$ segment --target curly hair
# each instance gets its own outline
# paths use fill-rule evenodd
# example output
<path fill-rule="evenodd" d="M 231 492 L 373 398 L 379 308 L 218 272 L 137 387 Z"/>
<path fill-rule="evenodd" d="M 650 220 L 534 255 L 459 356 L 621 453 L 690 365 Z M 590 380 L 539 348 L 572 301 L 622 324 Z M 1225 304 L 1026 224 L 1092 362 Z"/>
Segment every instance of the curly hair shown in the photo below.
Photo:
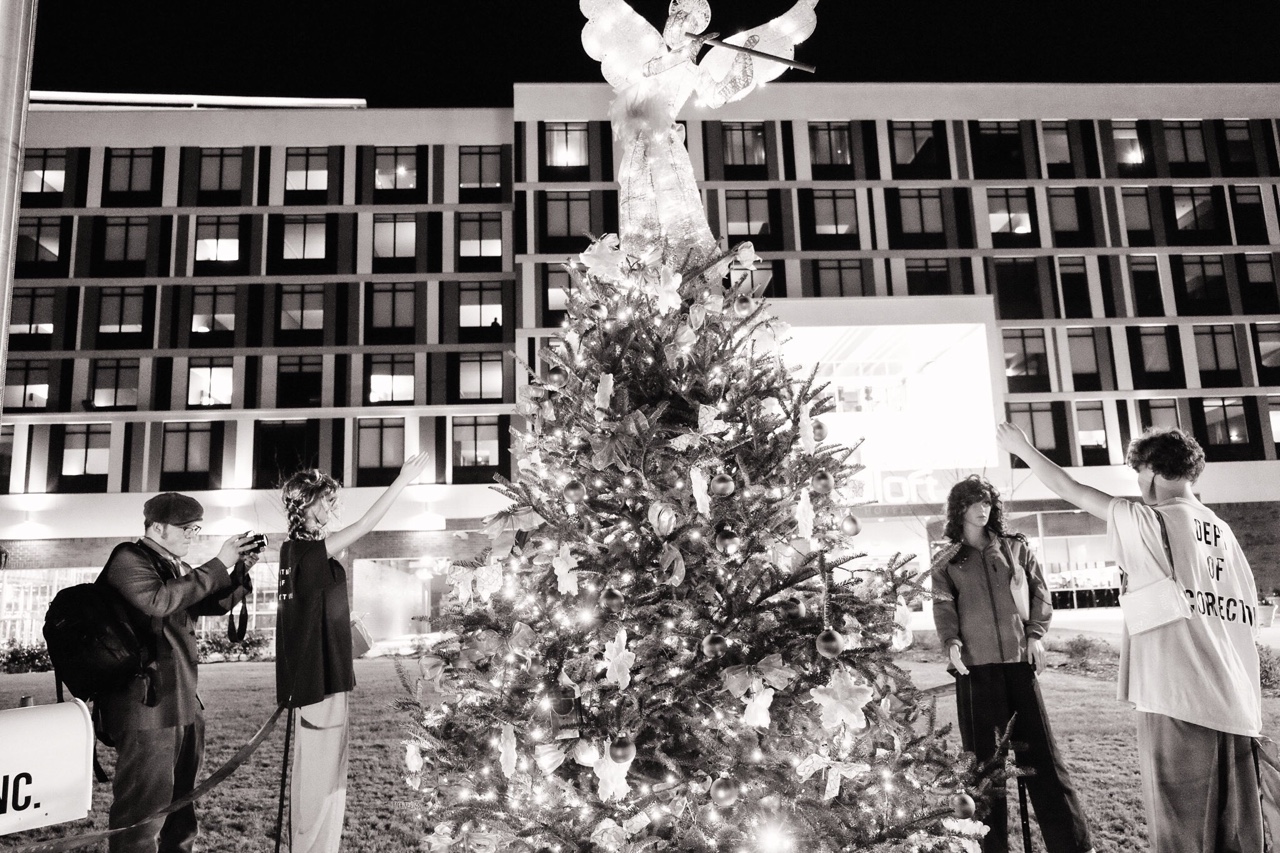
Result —
<path fill-rule="evenodd" d="M 306 469 L 297 472 L 288 478 L 281 488 L 281 497 L 287 520 L 288 535 L 291 539 L 304 540 L 317 540 L 325 537 L 325 529 L 310 527 L 305 516 L 306 510 L 317 501 L 334 496 L 339 488 L 339 483 L 333 478 L 319 469 Z"/>
<path fill-rule="evenodd" d="M 1139 437 L 1132 440 L 1127 450 L 1126 463 L 1135 470 L 1144 465 L 1149 466 L 1154 473 L 1171 480 L 1186 480 L 1194 483 L 1205 468 L 1205 454 L 1196 439 L 1176 428 L 1164 428 L 1150 427 Z"/>
<path fill-rule="evenodd" d="M 946 512 L 947 520 L 943 536 L 954 542 L 964 542 L 964 514 L 969 507 L 985 499 L 991 502 L 992 506 L 985 529 L 995 536 L 1009 535 L 1005 527 L 1004 510 L 999 491 L 987 479 L 975 474 L 956 483 L 948 493 Z"/>

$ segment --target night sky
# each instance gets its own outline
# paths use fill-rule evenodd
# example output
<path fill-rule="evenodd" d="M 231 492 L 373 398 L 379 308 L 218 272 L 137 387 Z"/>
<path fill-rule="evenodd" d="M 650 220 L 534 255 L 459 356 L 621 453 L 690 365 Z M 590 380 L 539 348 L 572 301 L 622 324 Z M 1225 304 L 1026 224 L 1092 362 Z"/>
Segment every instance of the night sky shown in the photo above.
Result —
<path fill-rule="evenodd" d="M 582 51 L 579 36 L 583 20 L 576 0 L 351 0 L 40 0 L 32 87 L 43 90 L 366 98 L 370 106 L 510 106 L 512 82 L 600 81 L 598 68 Z M 1280 30 L 1280 3 L 1101 0 L 821 0 L 816 34 L 798 49 L 797 58 L 819 66 L 815 77 L 789 71 L 783 81 L 1280 82 L 1280 63 L 1275 46 Z M 790 7 L 790 0 L 712 0 L 712 29 L 726 35 L 766 20 Z M 658 27 L 665 18 L 666 0 L 632 0 L 632 5 Z"/>

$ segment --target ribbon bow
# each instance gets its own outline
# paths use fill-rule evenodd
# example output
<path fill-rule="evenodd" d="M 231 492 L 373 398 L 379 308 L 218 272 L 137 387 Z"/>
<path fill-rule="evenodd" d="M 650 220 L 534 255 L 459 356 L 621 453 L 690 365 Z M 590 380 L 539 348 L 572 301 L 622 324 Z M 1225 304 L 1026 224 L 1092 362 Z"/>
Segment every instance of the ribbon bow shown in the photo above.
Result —
<path fill-rule="evenodd" d="M 827 758 L 817 754 L 812 754 L 796 767 L 796 771 L 802 782 L 806 781 L 818 771 L 826 770 L 827 776 L 823 799 L 830 800 L 839 793 L 843 778 L 852 779 L 870 771 L 870 765 L 860 762 L 834 762 Z"/>

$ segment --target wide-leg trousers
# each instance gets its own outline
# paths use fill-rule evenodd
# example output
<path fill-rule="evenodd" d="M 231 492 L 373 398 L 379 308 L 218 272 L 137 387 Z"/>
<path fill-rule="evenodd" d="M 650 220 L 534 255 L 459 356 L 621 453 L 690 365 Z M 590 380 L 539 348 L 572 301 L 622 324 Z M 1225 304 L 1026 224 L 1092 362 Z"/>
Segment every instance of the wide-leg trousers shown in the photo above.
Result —
<path fill-rule="evenodd" d="M 958 726 L 964 748 L 974 753 L 981 763 L 995 755 L 998 738 L 1013 717 L 1011 741 L 1019 747 L 1014 751 L 1018 767 L 1035 771 L 1026 778 L 1026 786 L 1048 853 L 1084 853 L 1092 848 L 1086 814 L 1052 734 L 1033 666 L 1027 662 L 971 666 L 967 676 L 957 675 Z M 990 829 L 983 841 L 983 853 L 1004 853 L 1008 850 L 1006 789 L 1003 785 L 993 788 L 989 812 L 984 821 Z"/>
<path fill-rule="evenodd" d="M 292 761 L 290 823 L 291 853 L 337 853 L 340 847 L 344 819 L 348 766 L 349 729 L 348 722 L 348 692 L 327 695 L 321 702 L 298 708 L 295 720 L 295 748 Z"/>

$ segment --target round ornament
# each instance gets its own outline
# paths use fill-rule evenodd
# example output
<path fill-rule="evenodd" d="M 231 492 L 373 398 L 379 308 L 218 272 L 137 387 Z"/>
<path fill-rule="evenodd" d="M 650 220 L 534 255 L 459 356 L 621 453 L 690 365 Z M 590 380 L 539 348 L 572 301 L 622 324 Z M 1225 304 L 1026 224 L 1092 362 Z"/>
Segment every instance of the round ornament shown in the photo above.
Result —
<path fill-rule="evenodd" d="M 828 437 L 828 429 L 825 424 L 820 421 L 814 421 L 812 425 L 813 438 L 820 443 Z"/>
<path fill-rule="evenodd" d="M 562 388 L 566 383 L 568 378 L 568 374 L 566 370 L 559 366 L 554 366 L 547 371 L 546 384 L 554 388 Z"/>
<path fill-rule="evenodd" d="M 583 483 L 578 480 L 573 480 L 564 486 L 562 493 L 565 500 L 575 504 L 584 500 L 586 496 L 586 489 Z"/>
<path fill-rule="evenodd" d="M 631 761 L 636 755 L 636 746 L 633 740 L 624 734 L 614 739 L 609 746 L 609 755 L 612 761 L 619 763 L 625 763 Z"/>
<path fill-rule="evenodd" d="M 727 528 L 720 531 L 716 534 L 715 543 L 717 549 L 722 553 L 729 556 L 736 554 L 740 550 L 741 544 L 741 539 L 737 533 Z"/>
<path fill-rule="evenodd" d="M 792 597 L 783 600 L 780 604 L 779 611 L 783 617 L 789 620 L 797 620 L 805 618 L 807 614 L 807 609 L 805 604 L 801 599 Z"/>
<path fill-rule="evenodd" d="M 976 805 L 974 799 L 968 794 L 963 792 L 959 792 L 951 796 L 950 803 L 953 814 L 956 818 L 967 819 L 972 818 L 976 811 Z"/>
<path fill-rule="evenodd" d="M 740 797 L 741 791 L 739 783 L 731 777 L 721 777 L 711 784 L 710 795 L 713 802 L 718 806 L 725 808 L 733 806 Z"/>
<path fill-rule="evenodd" d="M 861 525 L 859 519 L 853 515 L 848 515 L 843 518 L 841 522 L 841 529 L 846 535 L 855 536 L 859 534 L 861 530 Z"/>
<path fill-rule="evenodd" d="M 601 606 L 610 611 L 615 613 L 621 610 L 625 603 L 625 597 L 623 593 L 616 589 L 611 587 L 606 587 L 602 592 L 599 599 Z"/>
<path fill-rule="evenodd" d="M 821 656 L 830 659 L 836 659 L 844 649 L 845 643 L 843 636 L 835 630 L 828 628 L 819 634 L 816 639 L 816 649 Z"/>
<path fill-rule="evenodd" d="M 594 317 L 599 320 L 607 319 L 608 313 L 608 307 L 601 302 L 591 303 L 587 311 Z"/>
<path fill-rule="evenodd" d="M 811 487 L 814 492 L 818 494 L 825 495 L 830 493 L 834 487 L 834 479 L 830 473 L 825 470 L 820 470 L 813 475 L 811 482 Z"/>
<path fill-rule="evenodd" d="M 729 474 L 721 473 L 714 476 L 711 481 L 709 486 L 709 490 L 712 495 L 719 496 L 727 496 L 732 495 L 735 489 L 735 483 L 733 479 Z"/>
<path fill-rule="evenodd" d="M 733 307 L 734 313 L 740 318 L 744 318 L 750 315 L 755 309 L 755 301 L 750 297 L 745 295 L 741 295 L 734 300 Z"/>
<path fill-rule="evenodd" d="M 704 655 L 708 658 L 714 659 L 719 657 L 726 653 L 728 649 L 728 640 L 723 636 L 716 633 L 711 633 L 704 638 L 701 644 L 701 648 Z"/>
<path fill-rule="evenodd" d="M 573 690 L 564 687 L 551 701 L 551 708 L 557 714 L 562 716 L 570 714 L 574 711 L 576 697 Z"/>

